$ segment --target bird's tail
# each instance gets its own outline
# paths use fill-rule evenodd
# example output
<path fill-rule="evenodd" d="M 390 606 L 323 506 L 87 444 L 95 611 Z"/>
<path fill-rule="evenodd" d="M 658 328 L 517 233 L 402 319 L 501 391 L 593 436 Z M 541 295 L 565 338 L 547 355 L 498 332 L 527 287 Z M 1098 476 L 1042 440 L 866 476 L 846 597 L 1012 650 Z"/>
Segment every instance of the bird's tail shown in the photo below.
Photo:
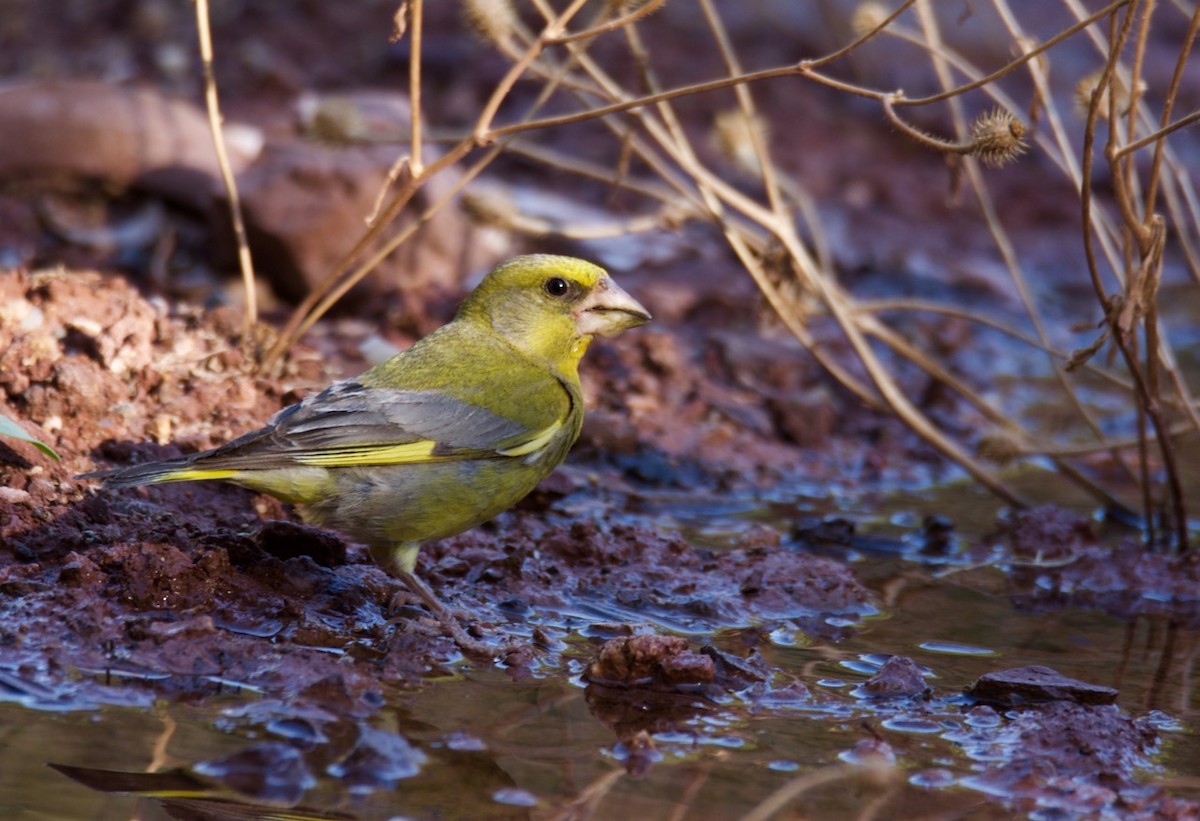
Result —
<path fill-rule="evenodd" d="M 102 479 L 107 487 L 119 488 L 170 482 L 216 479 L 227 479 L 233 477 L 238 471 L 231 469 L 206 468 L 196 464 L 199 457 L 208 454 L 195 454 L 195 455 L 128 466 L 78 475 L 76 479 Z"/>

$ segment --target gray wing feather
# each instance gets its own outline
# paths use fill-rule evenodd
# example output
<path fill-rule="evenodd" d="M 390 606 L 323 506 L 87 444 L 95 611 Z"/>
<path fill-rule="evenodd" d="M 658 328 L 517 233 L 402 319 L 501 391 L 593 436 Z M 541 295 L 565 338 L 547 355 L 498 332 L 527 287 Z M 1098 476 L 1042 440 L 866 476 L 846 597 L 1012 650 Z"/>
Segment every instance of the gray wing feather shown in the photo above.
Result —
<path fill-rule="evenodd" d="M 531 433 L 527 426 L 483 408 L 440 393 L 366 387 L 349 379 L 277 412 L 266 427 L 243 436 L 194 459 L 209 468 L 269 468 L 294 466 L 291 456 L 349 446 L 398 445 L 421 440 L 436 441 L 438 454 L 485 455 Z"/>
<path fill-rule="evenodd" d="M 306 449 L 335 446 L 352 442 L 356 444 L 398 444 L 423 439 L 438 441 L 449 447 L 484 450 L 497 447 L 499 443 L 528 432 L 525 425 L 485 409 L 437 392 L 376 388 L 368 389 L 352 380 L 335 384 L 320 393 L 281 411 L 270 421 L 276 435 Z"/>

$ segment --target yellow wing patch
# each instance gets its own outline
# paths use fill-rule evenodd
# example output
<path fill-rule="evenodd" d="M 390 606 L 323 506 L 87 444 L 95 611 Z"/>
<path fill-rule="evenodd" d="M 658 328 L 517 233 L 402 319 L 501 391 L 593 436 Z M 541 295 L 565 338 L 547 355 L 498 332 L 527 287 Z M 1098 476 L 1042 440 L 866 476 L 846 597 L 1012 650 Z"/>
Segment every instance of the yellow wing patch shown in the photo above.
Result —
<path fill-rule="evenodd" d="M 394 445 L 352 447 L 326 450 L 299 454 L 293 457 L 296 462 L 304 465 L 324 467 L 350 467 L 354 466 L 406 464 L 435 461 L 453 457 L 433 455 L 437 443 L 431 440 L 420 440 L 413 442 Z"/>
<path fill-rule="evenodd" d="M 557 420 L 552 424 L 539 432 L 532 438 L 515 446 L 497 451 L 501 455 L 514 457 L 525 456 L 541 449 L 547 444 L 562 427 L 562 420 Z"/>

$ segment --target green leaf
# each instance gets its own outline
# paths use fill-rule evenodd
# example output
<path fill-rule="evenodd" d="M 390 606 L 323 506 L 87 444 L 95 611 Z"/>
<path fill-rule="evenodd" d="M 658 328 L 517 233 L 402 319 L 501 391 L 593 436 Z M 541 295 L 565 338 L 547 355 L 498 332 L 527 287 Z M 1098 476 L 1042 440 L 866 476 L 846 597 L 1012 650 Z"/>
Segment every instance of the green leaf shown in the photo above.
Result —
<path fill-rule="evenodd" d="M 52 458 L 60 461 L 60 456 L 49 446 L 28 434 L 25 430 L 7 416 L 0 414 L 0 436 L 5 436 L 30 443 Z"/>

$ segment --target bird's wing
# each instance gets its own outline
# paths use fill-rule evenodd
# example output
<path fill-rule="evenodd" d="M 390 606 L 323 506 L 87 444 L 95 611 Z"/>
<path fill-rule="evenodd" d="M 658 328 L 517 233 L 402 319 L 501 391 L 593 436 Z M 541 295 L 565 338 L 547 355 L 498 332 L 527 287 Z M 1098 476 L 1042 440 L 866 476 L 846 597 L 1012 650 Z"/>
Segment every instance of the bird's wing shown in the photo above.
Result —
<path fill-rule="evenodd" d="M 327 389 L 279 412 L 267 426 L 207 453 L 195 462 L 195 467 L 209 469 L 269 469 L 299 466 L 340 467 L 410 463 L 470 458 L 522 456 L 538 451 L 561 429 L 566 415 L 547 414 L 546 424 L 534 427 L 440 392 L 366 387 L 352 380 L 334 384 Z"/>

